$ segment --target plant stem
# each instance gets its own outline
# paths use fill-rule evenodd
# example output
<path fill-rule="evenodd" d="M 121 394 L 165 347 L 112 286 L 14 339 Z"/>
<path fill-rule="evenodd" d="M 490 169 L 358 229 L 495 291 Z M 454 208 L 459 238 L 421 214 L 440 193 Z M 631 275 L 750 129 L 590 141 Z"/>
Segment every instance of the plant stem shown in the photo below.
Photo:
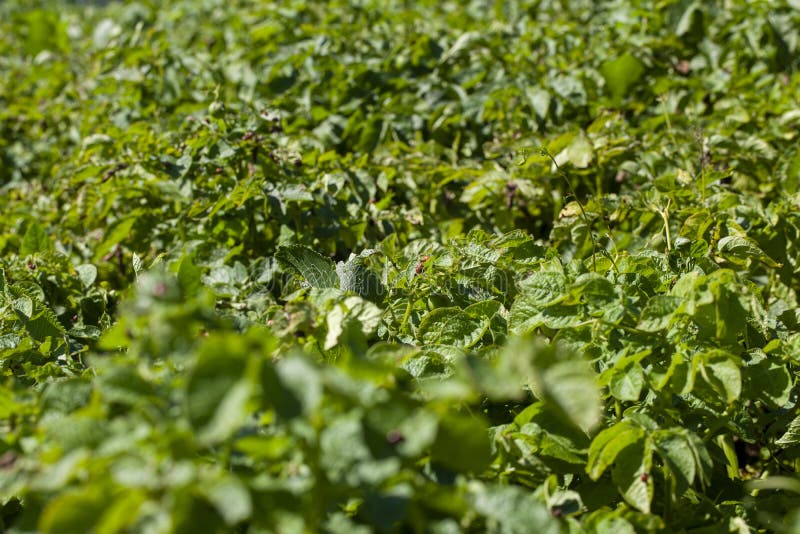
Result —
<path fill-rule="evenodd" d="M 664 222 L 665 233 L 666 243 L 666 252 L 669 254 L 671 251 L 671 244 L 672 240 L 671 235 L 669 220 L 669 210 L 671 202 L 671 199 L 668 199 L 667 205 L 663 208 L 654 207 L 654 209 L 661 217 Z"/>
<path fill-rule="evenodd" d="M 597 273 L 596 258 L 597 248 L 598 248 L 596 239 L 592 230 L 592 226 L 588 218 L 588 216 L 567 175 L 561 168 L 551 153 L 544 147 L 541 148 L 541 153 L 549 158 L 555 167 L 557 171 L 562 177 L 566 183 L 569 192 L 573 197 L 578 205 L 582 216 L 589 232 L 593 247 L 592 258 L 593 271 Z"/>

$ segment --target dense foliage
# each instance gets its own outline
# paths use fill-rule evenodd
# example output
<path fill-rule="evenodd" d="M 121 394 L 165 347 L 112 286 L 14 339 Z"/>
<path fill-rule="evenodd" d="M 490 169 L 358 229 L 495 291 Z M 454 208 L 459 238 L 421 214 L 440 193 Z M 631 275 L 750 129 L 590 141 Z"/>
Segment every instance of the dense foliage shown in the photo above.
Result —
<path fill-rule="evenodd" d="M 800 74 L 800 2 L 663 0 L 369 1 L 144 0 L 96 6 L 25 0 L 0 2 L 0 530 L 11 532 L 502 532 L 787 532 L 800 530 L 800 307 Z"/>

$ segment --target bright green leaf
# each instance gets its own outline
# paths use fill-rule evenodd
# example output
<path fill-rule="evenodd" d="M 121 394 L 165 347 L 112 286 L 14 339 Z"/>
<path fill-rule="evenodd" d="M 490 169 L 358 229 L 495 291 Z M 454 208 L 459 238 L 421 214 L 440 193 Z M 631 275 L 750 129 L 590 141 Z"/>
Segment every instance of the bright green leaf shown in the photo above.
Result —
<path fill-rule="evenodd" d="M 475 317 L 457 308 L 438 308 L 430 312 L 423 317 L 418 330 L 418 337 L 423 344 L 442 344 L 468 348 L 476 344 L 484 334 L 489 324 L 489 319 L 484 317 Z"/>
<path fill-rule="evenodd" d="M 600 67 L 600 71 L 606 83 L 606 85 L 613 100 L 620 103 L 628 94 L 630 89 L 635 86 L 645 72 L 645 68 L 639 60 L 630 53 L 626 53 L 616 58 L 605 62 Z"/>
<path fill-rule="evenodd" d="M 589 451 L 589 456 L 586 471 L 592 479 L 597 480 L 609 466 L 613 464 L 617 457 L 625 448 L 638 443 L 645 438 L 644 430 L 630 422 L 623 421 L 603 430 L 593 439 Z"/>

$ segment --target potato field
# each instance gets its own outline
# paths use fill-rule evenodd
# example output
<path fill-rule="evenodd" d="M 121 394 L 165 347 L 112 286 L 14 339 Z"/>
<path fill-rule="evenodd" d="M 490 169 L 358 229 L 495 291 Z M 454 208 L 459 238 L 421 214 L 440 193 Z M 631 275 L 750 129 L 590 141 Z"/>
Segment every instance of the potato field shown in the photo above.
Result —
<path fill-rule="evenodd" d="M 12 534 L 405 533 L 579 534 L 800 532 L 800 1 L 580 0 L 167 0 L 106 1 L 0 0 L 0 531 Z"/>

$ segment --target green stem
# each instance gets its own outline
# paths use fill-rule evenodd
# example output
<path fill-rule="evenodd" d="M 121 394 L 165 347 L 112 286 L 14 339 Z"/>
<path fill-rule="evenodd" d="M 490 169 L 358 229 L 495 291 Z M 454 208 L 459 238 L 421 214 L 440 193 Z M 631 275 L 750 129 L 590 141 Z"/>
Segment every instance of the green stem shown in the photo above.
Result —
<path fill-rule="evenodd" d="M 701 173 L 701 200 L 705 201 L 706 184 L 705 165 L 704 135 L 702 127 L 699 127 L 697 131 L 697 138 L 699 146 L 700 152 L 699 160 Z"/>
<path fill-rule="evenodd" d="M 735 480 L 739 478 L 739 466 L 732 438 L 727 434 L 721 434 L 716 437 L 717 444 L 722 449 L 725 456 L 728 461 L 728 465 L 726 467 L 728 476 L 731 480 Z"/>
<path fill-rule="evenodd" d="M 667 99 L 667 95 L 663 95 L 659 98 L 662 104 L 662 108 L 667 128 L 667 133 L 670 140 L 674 147 L 678 145 L 678 144 L 673 132 L 669 113 L 666 105 Z"/>
<path fill-rule="evenodd" d="M 665 208 L 654 208 L 655 210 L 661 217 L 664 222 L 666 242 L 666 250 L 668 254 L 671 252 L 671 245 L 672 241 L 669 220 L 669 208 L 671 203 L 671 199 L 669 199 Z"/>
<path fill-rule="evenodd" d="M 596 260 L 597 246 L 596 239 L 592 230 L 592 226 L 588 218 L 588 216 L 568 177 L 558 164 L 557 162 L 550 152 L 544 147 L 542 147 L 541 151 L 543 155 L 549 158 L 555 167 L 558 173 L 565 181 L 569 192 L 575 200 L 579 207 L 579 209 L 589 232 L 593 247 L 592 258 L 593 271 L 597 272 Z"/>

